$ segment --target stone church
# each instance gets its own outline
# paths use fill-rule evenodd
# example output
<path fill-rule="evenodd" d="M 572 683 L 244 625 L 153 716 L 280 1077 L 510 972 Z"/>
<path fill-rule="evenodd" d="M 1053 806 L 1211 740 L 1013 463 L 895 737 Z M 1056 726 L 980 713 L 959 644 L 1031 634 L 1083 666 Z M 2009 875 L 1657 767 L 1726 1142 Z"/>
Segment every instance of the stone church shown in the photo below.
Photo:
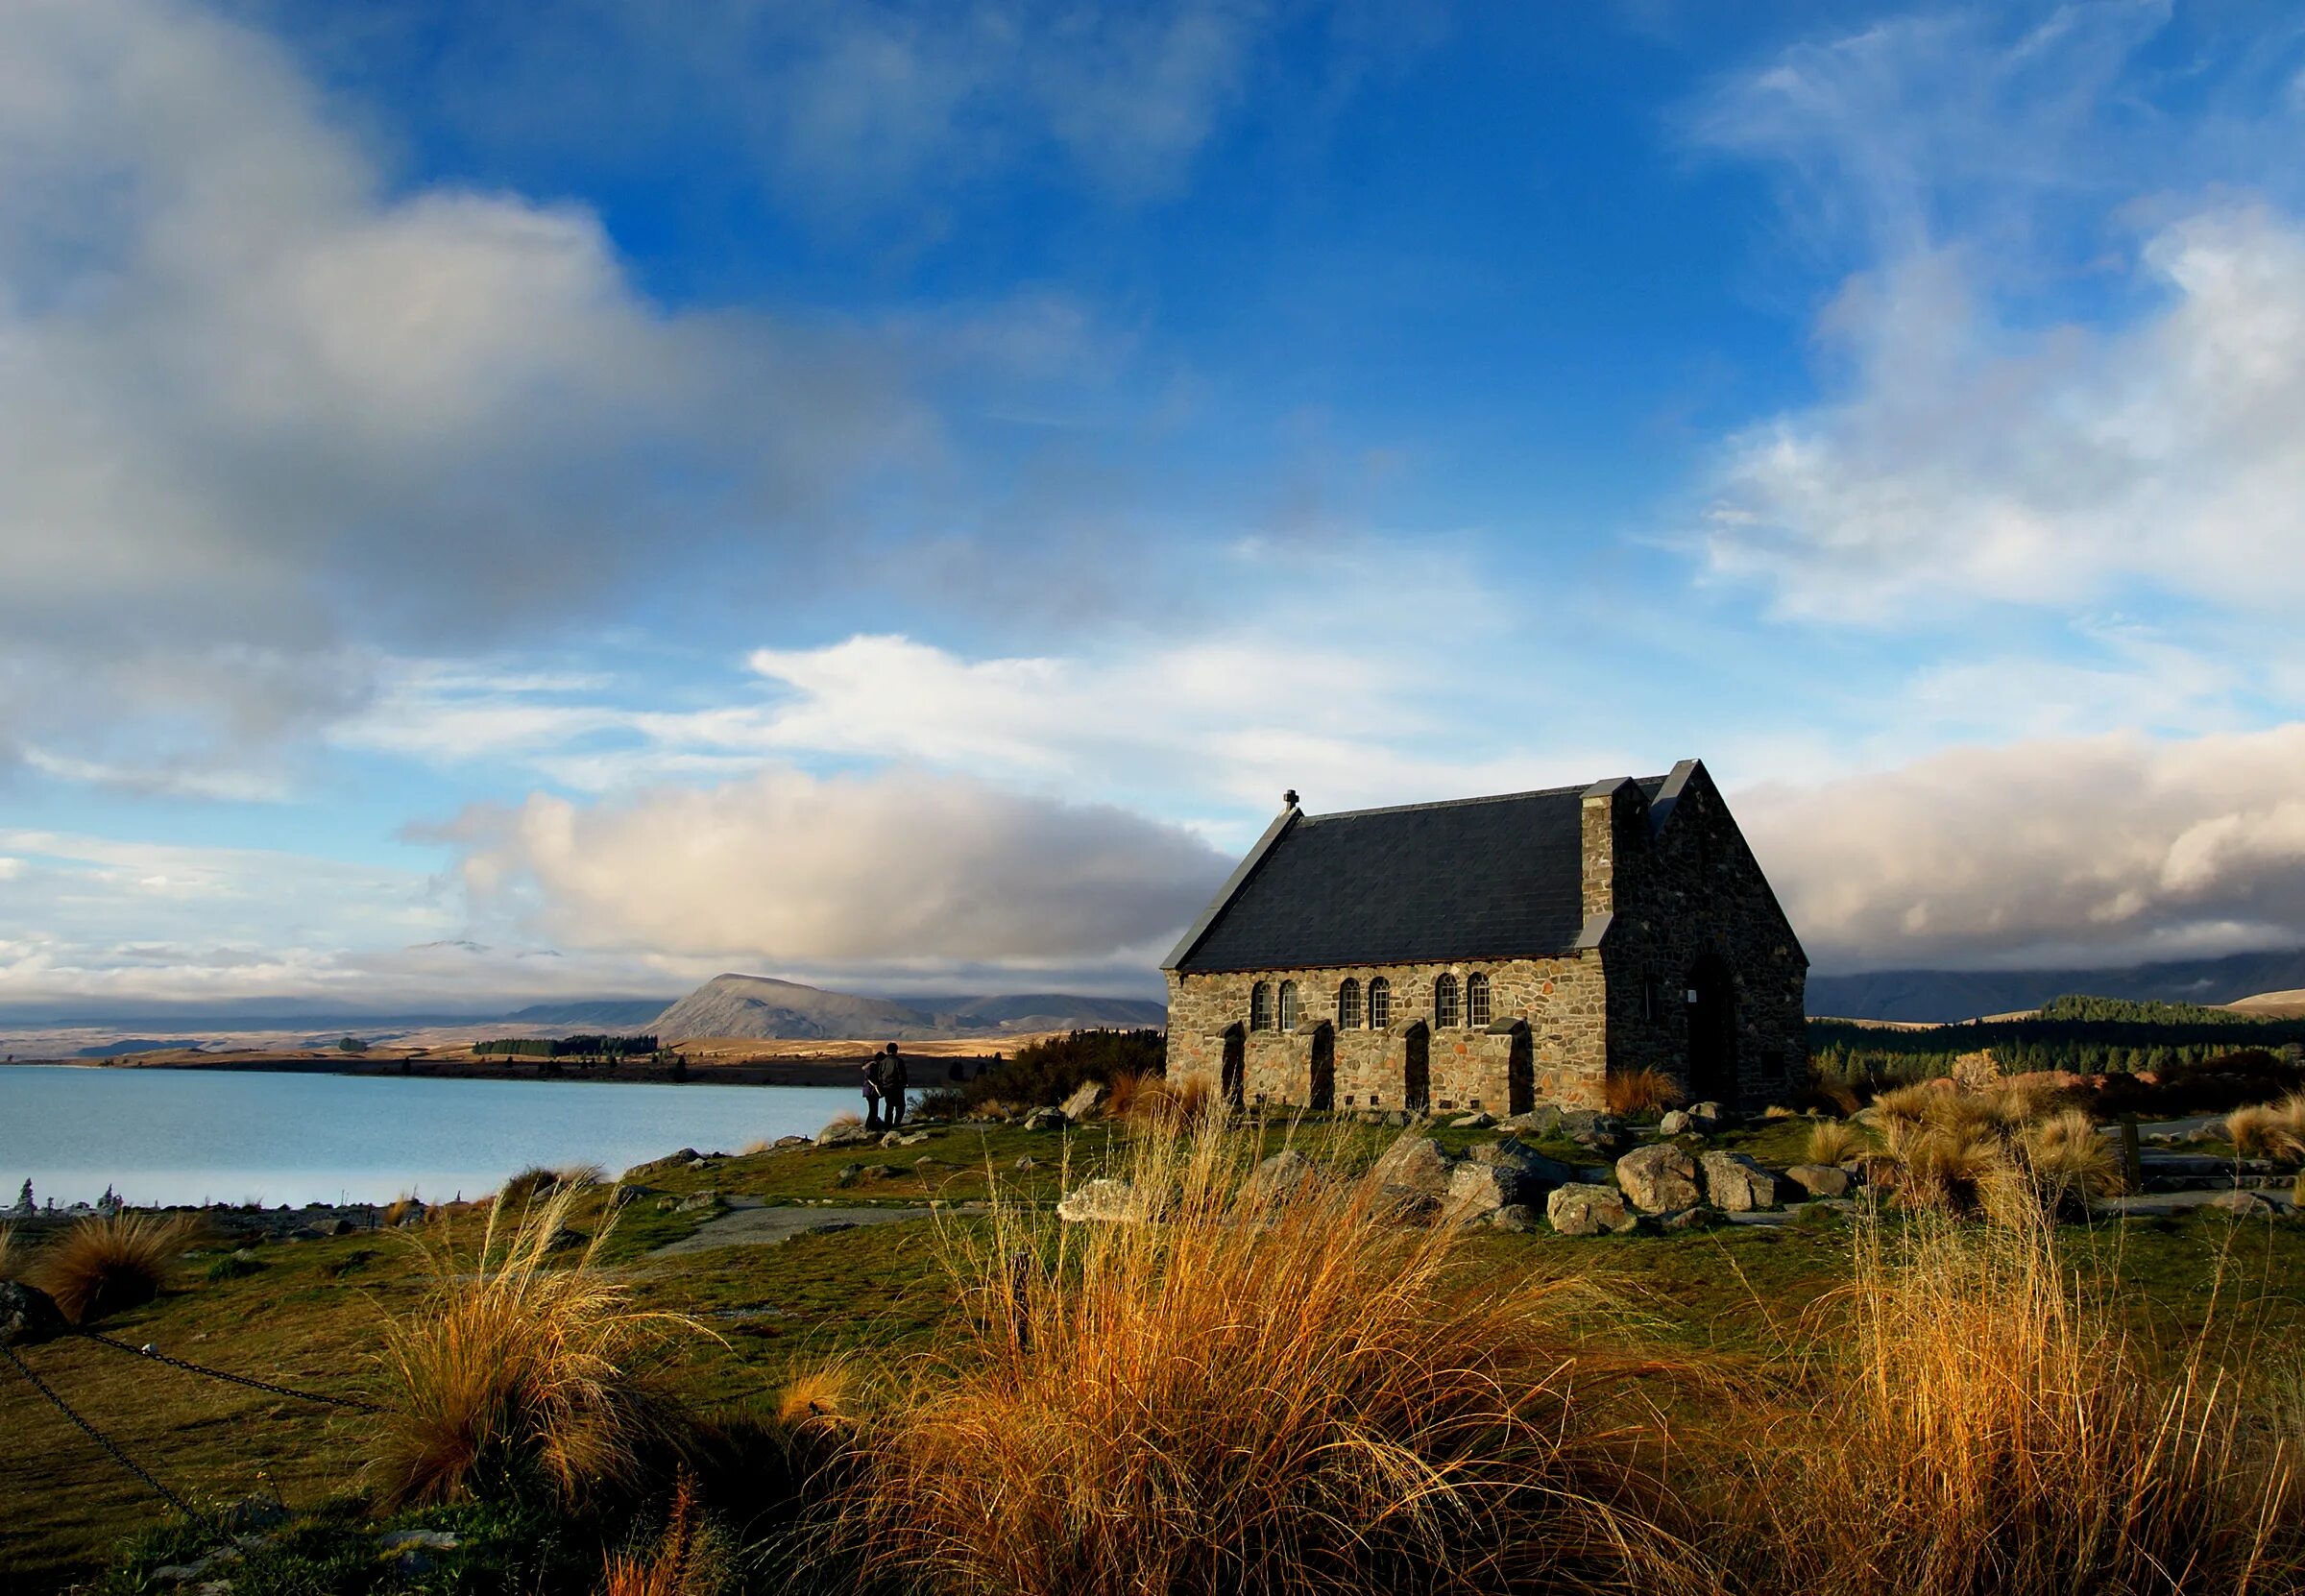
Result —
<path fill-rule="evenodd" d="M 1301 812 L 1296 792 L 1167 959 L 1169 1077 L 1199 1077 L 1236 1104 L 1521 1113 L 1539 1104 L 1599 1107 L 1610 1074 L 1652 1066 L 1679 1079 L 1691 1098 L 1758 1106 L 1783 1097 L 1805 1068 L 1805 953 L 1736 824 L 1700 762 L 1683 761 L 1666 776 L 1507 795 L 1318 815 Z"/>

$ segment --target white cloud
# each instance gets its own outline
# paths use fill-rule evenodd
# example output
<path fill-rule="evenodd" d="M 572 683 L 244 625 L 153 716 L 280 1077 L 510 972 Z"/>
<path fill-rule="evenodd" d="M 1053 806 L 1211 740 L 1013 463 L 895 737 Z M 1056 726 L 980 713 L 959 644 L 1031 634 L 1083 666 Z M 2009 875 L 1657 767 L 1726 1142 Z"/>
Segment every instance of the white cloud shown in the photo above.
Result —
<path fill-rule="evenodd" d="M 1812 956 L 1821 967 L 1929 965 L 2037 967 L 2092 964 L 2305 943 L 2305 723 L 2267 731 L 2163 740 L 2129 734 L 1952 750 L 1895 769 L 1803 787 L 1757 786 L 1734 795 L 1735 810 Z"/>
<path fill-rule="evenodd" d="M 2259 206 L 2204 208 L 2157 231 L 2143 249 L 2142 267 L 2166 297 L 2127 326 L 2024 331 L 1997 326 L 1976 302 L 1957 254 L 1919 256 L 1852 283 L 1827 317 L 1827 333 L 1850 357 L 1848 392 L 1810 410 L 1780 416 L 1731 440 L 1704 544 L 1716 575 L 1765 584 L 1784 612 L 1807 618 L 1879 622 L 1989 601 L 2042 608 L 2066 607 L 2140 584 L 2250 611 L 2294 603 L 2305 592 L 2305 230 Z"/>
<path fill-rule="evenodd" d="M 784 966 L 933 961 L 1084 961 L 1144 948 L 1183 927 L 1224 873 L 1225 860 L 1188 834 L 1105 805 L 1072 804 L 1003 791 L 972 780 L 900 768 L 871 776 L 820 778 L 780 770 L 706 790 L 662 789 L 589 808 L 539 793 L 515 810 L 473 808 L 441 834 L 463 847 L 462 880 L 477 903 L 503 907 L 561 945 Z"/>

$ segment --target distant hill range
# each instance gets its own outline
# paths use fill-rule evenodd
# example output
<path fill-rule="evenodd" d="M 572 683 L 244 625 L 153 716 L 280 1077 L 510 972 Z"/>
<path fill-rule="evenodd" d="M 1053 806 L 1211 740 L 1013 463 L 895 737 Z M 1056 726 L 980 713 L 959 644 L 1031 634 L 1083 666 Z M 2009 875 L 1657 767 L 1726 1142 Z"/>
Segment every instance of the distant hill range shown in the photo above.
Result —
<path fill-rule="evenodd" d="M 1807 1010 L 1814 1016 L 1915 1022 L 1958 1021 L 2032 1009 L 2060 995 L 2081 993 L 2099 997 L 2223 1005 L 2265 994 L 2289 994 L 2305 987 L 2305 950 L 2236 955 L 2209 959 L 2157 962 L 2121 968 L 2024 971 L 1888 971 L 1838 976 L 1810 976 L 1807 988 Z"/>
<path fill-rule="evenodd" d="M 774 978 L 723 974 L 660 1012 L 618 1022 L 651 1031 L 667 1042 L 707 1037 L 798 1039 L 848 1039 L 930 1040 L 1111 1027 L 1158 1027 L 1165 1024 L 1165 1004 L 1155 1001 L 1047 994 L 1006 996 L 948 996 L 897 1000 L 835 992 Z M 610 1024 L 607 1019 L 587 1019 L 586 1024 Z"/>

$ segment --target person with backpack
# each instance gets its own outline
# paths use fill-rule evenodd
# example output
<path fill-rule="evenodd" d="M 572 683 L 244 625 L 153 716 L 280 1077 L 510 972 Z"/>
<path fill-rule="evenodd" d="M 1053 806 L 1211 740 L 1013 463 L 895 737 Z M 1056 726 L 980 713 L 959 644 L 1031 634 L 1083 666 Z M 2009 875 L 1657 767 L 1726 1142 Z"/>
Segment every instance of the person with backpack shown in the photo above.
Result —
<path fill-rule="evenodd" d="M 883 1054 L 875 1053 L 862 1064 L 861 1090 L 865 1104 L 864 1130 L 877 1133 L 882 1130 L 882 1099 L 880 1081 Z"/>

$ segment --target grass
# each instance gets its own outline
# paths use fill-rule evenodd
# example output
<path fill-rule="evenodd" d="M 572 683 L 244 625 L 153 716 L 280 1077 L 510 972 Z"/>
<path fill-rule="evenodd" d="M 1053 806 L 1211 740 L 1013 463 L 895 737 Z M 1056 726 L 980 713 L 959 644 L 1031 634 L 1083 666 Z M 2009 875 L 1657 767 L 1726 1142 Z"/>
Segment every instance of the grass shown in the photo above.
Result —
<path fill-rule="evenodd" d="M 189 1221 L 126 1214 L 82 1219 L 37 1252 L 32 1265 L 32 1282 L 54 1298 L 66 1319 L 75 1324 L 90 1324 L 157 1297 L 198 1228 Z"/>
<path fill-rule="evenodd" d="M 1655 1068 L 1643 1068 L 1609 1074 L 1604 1086 L 1605 1103 L 1609 1112 L 1622 1116 L 1657 1114 L 1676 1106 L 1686 1100 L 1686 1092 L 1672 1076 Z"/>
<path fill-rule="evenodd" d="M 1104 1107 L 1107 1118 L 1157 1128 L 1177 1128 L 1204 1114 L 1210 1096 L 1206 1081 L 1198 1077 L 1174 1083 L 1163 1076 L 1152 1072 L 1123 1072 L 1115 1075 L 1108 1085 Z"/>
<path fill-rule="evenodd" d="M 554 1254 L 581 1188 L 567 1185 L 508 1221 L 505 1202 L 491 1205 L 477 1248 L 467 1257 L 449 1236 L 425 1245 L 434 1288 L 426 1303 L 387 1326 L 382 1362 L 387 1411 L 377 1426 L 373 1473 L 381 1499 L 392 1504 L 439 1502 L 511 1492 L 540 1482 L 565 1502 L 636 1486 L 650 1453 L 668 1444 L 672 1432 L 668 1394 L 643 1372 L 652 1356 L 678 1336 L 711 1334 L 692 1317 L 632 1306 L 629 1288 L 598 1267 L 599 1239 L 615 1226 L 614 1208 L 604 1208 L 582 1253 L 563 1265 Z"/>
<path fill-rule="evenodd" d="M 853 1455 L 863 1484 L 838 1504 L 840 1540 L 876 1572 L 938 1592 L 1110 1593 L 1162 1590 L 1492 1589 L 1541 1575 L 1551 1590 L 1697 1588 L 1703 1560 L 1663 1525 L 1638 1460 L 1654 1437 L 1625 1400 L 1634 1378 L 1667 1378 L 1670 1360 L 1626 1357 L 1578 1335 L 1595 1301 L 1574 1275 L 1526 1270 L 1468 1289 L 1453 1271 L 1462 1234 L 1452 1228 L 1405 1231 L 1379 1221 L 1380 1192 L 1364 1178 L 1294 1201 L 1244 1182 L 1252 1143 L 1204 1128 L 1141 1140 L 1127 1173 L 1139 1191 L 1164 1193 L 1165 1223 L 1068 1226 L 1052 1235 L 1035 1214 L 1005 1203 L 983 1230 L 952 1233 L 951 1269 L 967 1314 L 944 1348 L 910 1364 L 899 1398 L 858 1427 Z"/>
<path fill-rule="evenodd" d="M 1807 1162 L 1833 1166 L 1872 1150 L 1873 1144 L 1860 1128 L 1842 1121 L 1818 1121 L 1808 1131 L 1806 1146 Z"/>
<path fill-rule="evenodd" d="M 16 1280 L 29 1265 L 31 1249 L 17 1240 L 13 1225 L 0 1225 L 0 1280 Z"/>
<path fill-rule="evenodd" d="M 2293 1094 L 2275 1103 L 2248 1105 L 2233 1111 L 2225 1121 L 2227 1135 L 2239 1153 L 2289 1162 L 2305 1161 L 2305 1094 Z"/>

